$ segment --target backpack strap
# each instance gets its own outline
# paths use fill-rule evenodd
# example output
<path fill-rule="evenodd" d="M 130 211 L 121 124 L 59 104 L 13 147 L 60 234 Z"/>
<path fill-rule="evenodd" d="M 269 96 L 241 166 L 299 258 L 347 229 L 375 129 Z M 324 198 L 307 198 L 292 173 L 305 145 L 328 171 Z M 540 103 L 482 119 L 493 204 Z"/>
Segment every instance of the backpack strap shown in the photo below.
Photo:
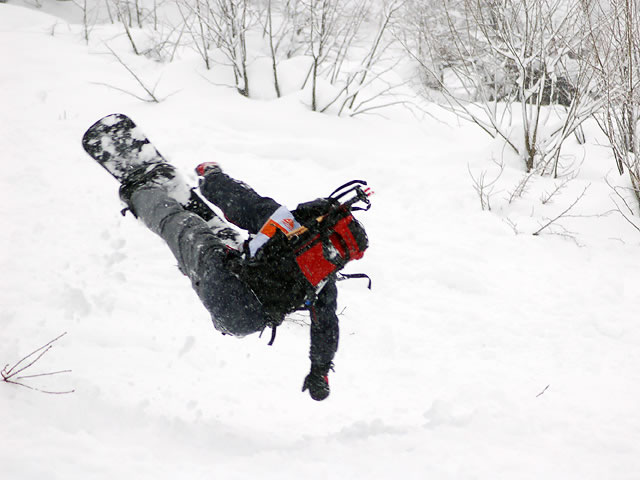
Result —
<path fill-rule="evenodd" d="M 333 198 L 337 199 L 341 198 L 347 194 L 355 188 L 355 187 L 351 189 L 347 190 L 344 189 L 353 185 L 367 185 L 367 182 L 363 180 L 352 180 L 336 188 L 329 196 L 329 198 Z M 335 195 L 343 190 L 346 190 L 338 195 Z"/>
<path fill-rule="evenodd" d="M 367 275 L 363 273 L 347 274 L 342 273 L 338 272 L 339 278 L 337 278 L 337 281 L 341 281 L 359 278 L 366 279 L 368 280 L 368 287 L 367 287 L 370 291 L 372 288 L 372 282 L 371 278 Z"/>
<path fill-rule="evenodd" d="M 272 346 L 275 340 L 276 336 L 276 332 L 279 325 L 278 323 L 274 322 L 268 322 L 263 328 L 261 332 L 260 330 L 259 338 L 261 338 L 263 333 L 267 328 L 271 328 L 271 335 L 270 339 L 268 343 L 268 346 Z"/>
<path fill-rule="evenodd" d="M 277 324 L 276 326 L 275 324 L 271 326 L 272 330 L 270 341 L 268 342 L 268 346 L 272 346 L 275 340 L 276 336 L 277 328 Z"/>
<path fill-rule="evenodd" d="M 338 200 L 351 193 L 355 192 L 355 196 L 349 200 L 342 203 L 342 205 L 350 210 L 368 210 L 371 206 L 369 198 L 374 192 L 367 186 L 367 182 L 362 180 L 352 180 L 339 187 L 330 194 L 328 198 L 335 200 Z M 366 207 L 357 207 L 353 205 L 358 202 L 362 202 L 366 204 Z M 366 186 L 363 190 L 362 186 Z"/>

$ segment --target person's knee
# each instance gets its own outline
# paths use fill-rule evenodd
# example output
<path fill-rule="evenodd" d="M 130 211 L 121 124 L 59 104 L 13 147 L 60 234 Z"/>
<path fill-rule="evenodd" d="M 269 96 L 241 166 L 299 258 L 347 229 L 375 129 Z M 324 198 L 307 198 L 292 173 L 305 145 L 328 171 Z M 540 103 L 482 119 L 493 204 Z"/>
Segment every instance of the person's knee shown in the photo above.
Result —
<path fill-rule="evenodd" d="M 204 274 L 196 288 L 199 296 L 204 305 L 211 314 L 215 328 L 221 332 L 237 336 L 243 336 L 262 331 L 267 323 L 267 316 L 262 305 L 247 285 L 222 264 L 216 263 L 210 266 Z"/>
<path fill-rule="evenodd" d="M 225 334 L 241 338 L 262 331 L 265 327 L 265 325 L 261 323 L 257 324 L 248 322 L 243 317 L 218 317 L 212 314 L 212 321 L 215 329 Z"/>
<path fill-rule="evenodd" d="M 208 308 L 216 323 L 227 333 L 238 336 L 244 336 L 264 330 L 266 323 L 266 319 L 261 304 L 256 300 L 250 298 L 243 292 L 237 292 L 236 296 L 224 295 L 212 295 Z"/>

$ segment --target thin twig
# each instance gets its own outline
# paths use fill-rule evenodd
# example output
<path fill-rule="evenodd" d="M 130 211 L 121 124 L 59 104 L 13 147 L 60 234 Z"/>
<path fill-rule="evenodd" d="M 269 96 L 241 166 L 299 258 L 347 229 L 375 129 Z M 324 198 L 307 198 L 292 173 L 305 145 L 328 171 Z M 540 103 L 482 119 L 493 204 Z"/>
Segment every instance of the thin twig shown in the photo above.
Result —
<path fill-rule="evenodd" d="M 2 379 L 5 383 L 13 384 L 44 393 L 51 394 L 64 394 L 73 393 L 75 390 L 65 391 L 50 391 L 31 386 L 21 382 L 21 380 L 46 376 L 52 376 L 63 373 L 70 373 L 72 370 L 62 370 L 45 373 L 41 373 L 28 375 L 16 376 L 32 366 L 42 358 L 52 347 L 55 342 L 67 334 L 65 331 L 64 333 L 20 359 L 10 367 L 8 363 L 0 372 Z M 34 357 L 32 360 L 28 360 Z"/>
<path fill-rule="evenodd" d="M 610 183 L 608 178 L 604 178 L 607 184 L 620 199 L 629 211 L 631 216 L 634 216 L 634 213 L 631 207 L 628 203 L 626 199 L 622 196 L 618 190 L 621 187 L 615 187 Z M 624 213 L 613 197 L 612 201 L 616 207 L 614 211 L 620 214 L 632 227 L 640 232 L 640 227 L 630 218 Z"/>
<path fill-rule="evenodd" d="M 109 45 L 105 44 L 107 48 L 115 57 L 122 66 L 128 71 L 151 98 L 151 102 L 152 101 L 156 103 L 160 103 L 160 100 L 155 96 L 154 92 L 147 88 L 145 84 L 142 81 L 129 66 L 125 64 L 123 60 L 121 59 Z"/>
<path fill-rule="evenodd" d="M 551 220 L 549 221 L 533 234 L 535 236 L 539 235 L 540 233 L 559 219 L 567 214 L 584 196 L 589 188 L 591 184 L 588 184 L 583 191 L 576 199 L 572 204 Z"/>
<path fill-rule="evenodd" d="M 539 397 L 545 393 L 550 386 L 550 384 L 546 386 L 541 392 L 536 395 L 536 398 Z"/>
<path fill-rule="evenodd" d="M 550 192 L 545 191 L 540 198 L 541 203 L 544 205 L 551 202 L 554 196 L 563 190 L 567 185 L 575 176 L 571 177 L 573 178 L 568 178 L 559 183 L 554 184 L 554 189 Z"/>
<path fill-rule="evenodd" d="M 627 209 L 630 213 L 631 215 L 635 215 L 633 210 L 627 201 L 620 193 L 618 190 L 621 188 L 624 190 L 624 188 L 620 187 L 616 187 L 612 185 L 609 181 L 608 176 L 607 178 L 606 176 L 605 181 L 607 184 L 622 201 Z M 614 202 L 617 207 L 617 204 L 614 200 Z"/>
<path fill-rule="evenodd" d="M 95 85 L 104 86 L 115 90 L 129 95 L 141 101 L 149 103 L 154 103 L 154 101 L 146 98 L 141 97 L 133 93 L 118 87 L 113 86 L 105 83 L 99 82 L 90 82 Z"/>
<path fill-rule="evenodd" d="M 513 191 L 509 193 L 508 204 L 512 204 L 516 199 L 524 196 L 528 189 L 529 182 L 533 177 L 537 170 L 531 170 L 531 171 L 524 174 L 524 175 Z"/>
<path fill-rule="evenodd" d="M 487 171 L 483 170 L 480 174 L 479 178 L 474 177 L 469 164 L 467 164 L 468 172 L 472 180 L 474 187 L 474 189 L 478 195 L 481 203 L 481 209 L 491 211 L 491 197 L 496 184 L 502 175 L 504 170 L 504 163 L 497 163 L 500 169 L 495 178 L 487 182 L 486 179 Z"/>
<path fill-rule="evenodd" d="M 31 378 L 46 376 L 51 376 L 63 373 L 70 373 L 73 371 L 71 370 L 62 370 L 58 371 L 46 373 L 45 373 L 29 375 L 17 377 L 16 380 L 20 380 L 24 379 Z"/>
<path fill-rule="evenodd" d="M 32 356 L 44 349 L 47 350 L 37 358 L 40 359 L 51 347 L 52 344 L 67 334 L 67 332 L 65 332 L 60 335 L 41 347 L 37 349 L 21 359 L 15 364 L 7 371 L 6 370 L 7 364 L 2 372 L 3 379 L 10 378 L 15 375 L 19 373 L 29 366 L 33 364 L 37 359 L 26 367 L 21 369 L 16 372 L 12 373 L 14 369 L 18 367 L 21 363 L 25 361 Z"/>
<path fill-rule="evenodd" d="M 41 389 L 34 387 L 18 382 L 10 380 L 7 380 L 6 383 L 24 387 L 32 390 L 47 394 L 58 395 L 68 394 L 76 392 L 74 391 L 76 390 L 60 391 L 50 391 Z"/>
<path fill-rule="evenodd" d="M 519 235 L 519 232 L 517 228 L 517 224 L 512 220 L 508 217 L 503 219 L 503 222 L 507 224 L 513 231 L 515 235 Z"/>

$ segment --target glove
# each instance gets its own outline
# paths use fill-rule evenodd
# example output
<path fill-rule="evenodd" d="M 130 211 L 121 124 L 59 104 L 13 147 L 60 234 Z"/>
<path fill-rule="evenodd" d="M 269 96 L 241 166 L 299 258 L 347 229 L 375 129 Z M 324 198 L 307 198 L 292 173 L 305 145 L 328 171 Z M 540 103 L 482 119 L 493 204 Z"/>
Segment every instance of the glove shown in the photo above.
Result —
<path fill-rule="evenodd" d="M 218 173 L 222 171 L 221 167 L 215 162 L 204 162 L 195 167 L 195 171 L 197 175 L 203 177 L 210 173 Z"/>
<path fill-rule="evenodd" d="M 313 221 L 318 217 L 327 214 L 333 204 L 331 199 L 323 198 L 319 198 L 311 201 L 299 204 L 293 212 L 294 216 L 301 224 L 305 225 Z"/>
<path fill-rule="evenodd" d="M 305 378 L 302 390 L 303 392 L 309 389 L 309 393 L 312 399 L 318 401 L 322 401 L 328 397 L 330 393 L 330 389 L 328 381 L 328 373 L 330 366 L 324 366 L 312 365 L 310 372 Z"/>

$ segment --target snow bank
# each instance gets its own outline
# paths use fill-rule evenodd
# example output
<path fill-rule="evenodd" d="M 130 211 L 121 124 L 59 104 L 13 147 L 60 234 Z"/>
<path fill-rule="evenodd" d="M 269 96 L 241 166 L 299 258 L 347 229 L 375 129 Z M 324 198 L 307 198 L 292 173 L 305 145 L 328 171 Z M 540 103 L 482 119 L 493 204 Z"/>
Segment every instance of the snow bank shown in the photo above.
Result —
<path fill-rule="evenodd" d="M 76 390 L 70 395 L 48 395 L 13 385 L 0 384 L 2 478 L 14 479 L 201 478 L 537 479 L 634 479 L 640 470 L 639 359 L 640 336 L 636 324 L 640 303 L 640 244 L 637 232 L 612 210 L 611 191 L 603 179 L 612 166 L 594 131 L 587 132 L 588 145 L 570 145 L 566 153 L 583 160 L 578 178 L 549 204 L 541 204 L 538 194 L 553 187 L 553 179 L 536 179 L 528 193 L 509 204 L 507 193 L 525 173 L 514 163 L 506 167 L 495 192 L 492 212 L 482 211 L 469 174 L 490 168 L 497 147 L 472 126 L 459 124 L 442 112 L 423 121 L 369 117 L 343 119 L 309 112 L 295 93 L 274 101 L 250 101 L 217 84 L 227 73 L 203 71 L 196 57 L 185 52 L 172 64 L 161 64 L 132 55 L 115 26 L 97 26 L 88 47 L 81 42 L 81 27 L 13 5 L 0 4 L 0 57 L 6 67 L 0 77 L 0 122 L 2 233 L 0 237 L 0 362 L 11 364 L 63 332 L 67 332 L 38 364 L 38 373 L 71 368 L 72 373 L 30 379 L 30 385 L 53 390 Z M 193 166 L 205 160 L 218 160 L 225 170 L 288 205 L 329 193 L 334 187 L 352 178 L 367 178 L 376 191 L 373 210 L 361 216 L 370 234 L 371 251 L 351 269 L 369 272 L 375 284 L 372 293 L 356 281 L 340 285 L 341 344 L 332 378 L 332 396 L 318 404 L 299 391 L 308 368 L 308 329 L 301 315 L 281 328 L 273 348 L 256 336 L 238 340 L 218 335 L 165 245 L 130 216 L 120 217 L 116 183 L 80 149 L 82 132 L 104 113 L 125 112 L 138 123 L 162 153 L 190 177 Z M 135 81 L 105 49 L 104 38 L 129 64 L 168 98 L 160 104 L 145 104 L 120 90 L 140 93 Z M 561 230 L 530 234 L 567 207 L 588 183 L 593 185 Z"/>

